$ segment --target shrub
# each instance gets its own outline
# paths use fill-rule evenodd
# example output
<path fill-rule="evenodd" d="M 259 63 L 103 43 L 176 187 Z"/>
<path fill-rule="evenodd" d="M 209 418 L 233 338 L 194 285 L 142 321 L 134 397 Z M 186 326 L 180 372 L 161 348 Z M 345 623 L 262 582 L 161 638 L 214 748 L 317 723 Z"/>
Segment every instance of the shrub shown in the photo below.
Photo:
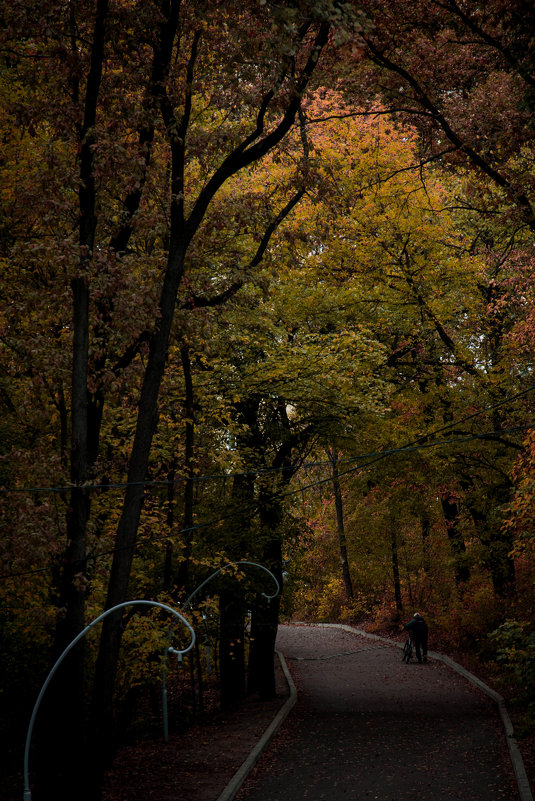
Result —
<path fill-rule="evenodd" d="M 513 685 L 518 687 L 520 696 L 517 700 L 527 704 L 528 721 L 532 726 L 535 720 L 535 630 L 531 630 L 527 625 L 513 620 L 507 621 L 488 636 L 495 650 L 495 659 L 506 671 L 508 679 Z"/>

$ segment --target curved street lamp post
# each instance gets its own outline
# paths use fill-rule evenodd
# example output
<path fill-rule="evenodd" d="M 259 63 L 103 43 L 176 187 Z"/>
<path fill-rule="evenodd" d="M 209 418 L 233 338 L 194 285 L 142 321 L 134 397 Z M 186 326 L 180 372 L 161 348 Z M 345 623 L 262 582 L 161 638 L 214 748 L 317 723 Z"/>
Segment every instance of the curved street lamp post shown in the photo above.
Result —
<path fill-rule="evenodd" d="M 197 587 L 193 591 L 187 598 L 182 607 L 183 610 L 190 606 L 193 599 L 210 581 L 227 568 L 242 565 L 258 568 L 268 574 L 275 584 L 276 590 L 273 595 L 269 595 L 264 592 L 260 594 L 269 601 L 275 598 L 280 592 L 280 585 L 277 579 L 271 571 L 264 566 L 260 564 L 246 560 L 240 560 L 235 562 L 230 562 L 219 568 L 215 571 Z M 162 698 L 163 720 L 163 734 L 164 742 L 168 742 L 168 707 L 166 681 L 167 663 L 167 653 L 177 654 L 177 651 L 169 646 L 164 652 L 164 656 L 162 674 Z M 179 666 L 181 663 L 181 654 L 178 657 Z M 173 632 L 172 627 L 169 637 L 171 637 Z"/>
<path fill-rule="evenodd" d="M 51 680 L 65 657 L 80 640 L 86 635 L 88 631 L 110 614 L 115 611 L 124 607 L 140 605 L 158 607 L 170 613 L 186 626 L 191 635 L 191 641 L 187 647 L 179 652 L 173 648 L 173 652 L 179 655 L 179 659 L 193 648 L 195 641 L 195 634 L 194 630 L 187 620 L 178 612 L 170 606 L 159 602 L 146 600 L 134 600 L 118 604 L 102 613 L 79 633 L 64 650 L 53 666 L 43 684 L 34 706 L 27 731 L 24 755 L 24 790 L 23 801 L 31 801 L 31 793 L 29 779 L 29 755 L 31 738 L 39 706 Z"/>

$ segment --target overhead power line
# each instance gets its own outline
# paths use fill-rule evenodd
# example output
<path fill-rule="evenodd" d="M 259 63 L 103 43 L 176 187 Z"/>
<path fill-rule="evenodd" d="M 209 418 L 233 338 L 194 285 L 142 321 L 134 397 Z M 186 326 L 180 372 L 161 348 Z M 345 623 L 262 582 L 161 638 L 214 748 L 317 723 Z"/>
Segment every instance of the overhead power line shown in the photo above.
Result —
<path fill-rule="evenodd" d="M 81 485 L 41 486 L 21 487 L 0 487 L 0 494 L 41 493 L 69 493 L 76 489 L 81 489 L 89 491 L 123 489 L 129 486 L 162 487 L 179 484 L 189 481 L 199 482 L 217 480 L 227 480 L 239 476 L 256 476 L 286 472 L 288 467 L 271 468 L 267 467 L 259 467 L 244 471 L 230 471 L 225 473 L 207 474 L 196 476 L 183 476 L 170 480 L 150 479 L 134 482 L 85 483 Z M 439 428 L 424 434 L 412 441 L 398 448 L 359 455 L 340 460 L 339 465 L 347 464 L 377 456 L 381 458 L 404 451 L 439 434 L 456 427 L 504 406 L 509 405 L 525 395 L 535 391 L 535 384 L 513 395 L 483 409 L 451 422 Z M 301 465 L 300 470 L 330 465 L 330 461 L 318 461 Z M 473 438 L 480 439 L 484 436 L 489 439 L 492 434 L 509 433 L 514 429 L 508 429 L 495 432 L 488 432 L 484 435 L 469 435 Z M 516 430 L 529 430 L 532 425 L 528 425 Z"/>
<path fill-rule="evenodd" d="M 353 457 L 338 461 L 338 465 L 351 464 L 349 468 L 338 474 L 340 479 L 386 458 L 405 453 L 410 453 L 435 447 L 450 446 L 477 440 L 482 441 L 489 440 L 498 433 L 503 434 L 515 432 L 525 432 L 532 429 L 535 425 L 529 424 L 511 429 L 473 434 L 428 442 L 425 441 L 503 406 L 508 405 L 531 392 L 535 391 L 535 384 L 503 400 L 447 424 L 397 448 L 387 449 Z M 232 511 L 225 515 L 178 531 L 174 536 L 178 536 L 221 524 L 237 516 L 238 512 Z M 199 476 L 194 480 L 230 479 L 238 475 L 257 475 L 280 472 L 289 468 L 264 469 L 245 472 Z M 279 493 L 277 497 L 281 499 L 295 495 L 332 481 L 330 476 L 312 482 L 296 489 Z M 2 493 L 17 492 L 67 492 L 75 487 L 65 487 L 0 489 Z M 0 579 L 5 580 L 40 574 L 51 568 L 48 566 L 24 571 L 1 574 Z M 146 486 L 165 486 L 170 484 L 184 482 L 186 478 L 172 481 L 153 481 L 137 482 Z M 114 549 L 110 550 L 86 556 L 86 561 L 93 561 L 113 555 Z M 87 485 L 86 489 L 126 488 L 127 483 L 101 485 Z M 330 466 L 332 462 L 322 461 L 302 465 L 300 469 Z M 248 509 L 240 508 L 239 515 L 246 511 L 253 512 L 259 507 L 255 501 Z M 167 534 L 151 538 L 150 543 L 168 538 Z M 148 542 L 144 540 L 136 544 L 135 551 Z"/>
<path fill-rule="evenodd" d="M 476 441 L 490 441 L 495 432 L 485 432 L 478 434 L 468 435 L 424 443 L 415 441 L 399 447 L 371 453 L 343 461 L 339 460 L 338 465 L 352 463 L 351 467 L 339 473 L 337 478 L 341 479 L 384 459 L 395 455 L 408 454 L 427 449 L 460 444 Z M 175 537 L 185 534 L 190 534 L 200 530 L 220 525 L 246 513 L 254 513 L 258 508 L 258 502 L 254 501 L 238 510 L 233 510 L 226 514 L 192 526 L 184 528 L 174 533 Z M 328 476 L 292 490 L 282 491 L 274 495 L 280 500 L 299 494 L 332 481 L 332 476 Z M 46 566 L 30 570 L 0 574 L 0 581 L 34 575 L 48 571 L 51 566 Z M 138 551 L 141 547 L 169 538 L 169 533 L 142 540 L 134 545 L 134 551 Z M 111 549 L 87 555 L 85 561 L 93 562 L 112 555 L 116 549 Z M 500 434 L 525 432 L 535 428 L 535 421 L 533 424 L 500 430 Z M 331 462 L 315 462 L 313 466 L 331 466 Z M 461 421 L 456 421 L 453 425 L 459 425 Z M 439 431 L 452 427 L 449 425 Z M 476 415 L 470 415 L 468 419 Z"/>

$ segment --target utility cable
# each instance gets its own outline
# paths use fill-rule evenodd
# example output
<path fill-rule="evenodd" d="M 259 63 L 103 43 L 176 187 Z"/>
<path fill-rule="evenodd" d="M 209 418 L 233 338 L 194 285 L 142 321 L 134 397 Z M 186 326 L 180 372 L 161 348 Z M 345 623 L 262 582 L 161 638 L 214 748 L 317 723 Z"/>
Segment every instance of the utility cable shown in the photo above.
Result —
<path fill-rule="evenodd" d="M 410 453 L 431 448 L 452 445 L 463 444 L 473 441 L 492 441 L 492 437 L 495 432 L 485 432 L 481 434 L 469 435 L 426 443 L 422 443 L 417 440 L 400 447 L 372 453 L 346 461 L 348 463 L 357 459 L 367 459 L 337 474 L 340 479 L 389 457 L 400 454 Z M 251 514 L 258 510 L 258 502 L 254 501 L 246 506 L 205 522 L 184 528 L 173 534 L 174 538 L 186 534 L 192 534 L 197 531 L 222 524 L 234 518 L 241 517 L 244 513 Z M 292 490 L 275 493 L 274 497 L 279 501 L 333 481 L 332 475 Z M 35 575 L 50 570 L 50 566 L 29 570 L 4 574 L 0 574 L 0 580 L 5 580 Z M 135 544 L 134 551 L 138 551 L 142 547 L 169 538 L 169 533 L 154 537 L 149 540 L 143 540 Z M 116 548 L 85 556 L 85 561 L 95 561 L 114 554 Z M 502 430 L 498 433 L 526 432 L 535 428 L 535 424 Z M 426 436 L 431 436 L 463 421 L 456 422 Z M 332 462 L 322 462 L 320 466 L 329 466 Z M 131 549 L 131 545 L 124 549 Z M 471 414 L 467 419 L 473 418 Z"/>
<path fill-rule="evenodd" d="M 258 476 L 268 474 L 284 473 L 289 467 L 270 468 L 266 467 L 251 469 L 247 471 L 231 471 L 221 474 L 206 474 L 199 476 L 184 476 L 170 480 L 147 479 L 136 482 L 115 482 L 96 484 L 88 482 L 81 485 L 48 486 L 34 487 L 0 487 L 0 494 L 41 493 L 67 493 L 77 489 L 92 491 L 98 490 L 124 489 L 130 486 L 163 487 L 188 481 L 198 482 L 216 480 L 227 480 L 236 477 Z M 460 419 L 451 422 L 433 431 L 424 434 L 406 445 L 387 451 L 379 451 L 375 453 L 359 455 L 340 460 L 339 465 L 347 464 L 377 455 L 383 458 L 381 454 L 390 455 L 405 450 L 414 445 L 467 422 L 511 403 L 535 390 L 535 384 L 511 396 Z M 328 466 L 330 461 L 320 461 L 302 465 L 300 469 Z M 492 433 L 508 433 L 510 429 L 504 430 Z M 481 438 L 481 435 L 474 435 L 475 438 Z M 488 439 L 492 434 L 486 434 Z M 529 426 L 524 430 L 529 430 Z"/>

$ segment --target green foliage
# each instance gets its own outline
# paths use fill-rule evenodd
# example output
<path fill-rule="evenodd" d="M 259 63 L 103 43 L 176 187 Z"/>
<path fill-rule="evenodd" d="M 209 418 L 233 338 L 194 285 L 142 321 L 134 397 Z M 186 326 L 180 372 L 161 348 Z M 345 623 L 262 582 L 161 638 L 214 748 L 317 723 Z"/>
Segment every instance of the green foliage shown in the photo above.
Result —
<path fill-rule="evenodd" d="M 137 687 L 146 687 L 161 682 L 162 661 L 164 650 L 169 642 L 169 634 L 172 628 L 178 628 L 177 621 L 169 615 L 164 621 L 162 615 L 150 614 L 146 616 L 135 615 L 129 622 L 123 640 L 123 656 L 119 667 L 120 677 L 120 696 Z"/>
<path fill-rule="evenodd" d="M 530 625 L 513 620 L 508 620 L 495 630 L 489 634 L 489 638 L 495 649 L 497 661 L 505 668 L 509 676 L 526 694 L 532 704 L 532 710 L 535 714 L 535 632 Z"/>
<path fill-rule="evenodd" d="M 489 634 L 489 639 L 495 655 L 495 659 L 505 673 L 505 681 L 517 688 L 518 695 L 514 700 L 521 705 L 523 712 L 523 725 L 526 732 L 532 731 L 535 719 L 535 632 L 531 624 L 522 623 L 515 620 L 508 620 L 497 629 Z M 518 729 L 521 734 L 523 729 Z"/>

